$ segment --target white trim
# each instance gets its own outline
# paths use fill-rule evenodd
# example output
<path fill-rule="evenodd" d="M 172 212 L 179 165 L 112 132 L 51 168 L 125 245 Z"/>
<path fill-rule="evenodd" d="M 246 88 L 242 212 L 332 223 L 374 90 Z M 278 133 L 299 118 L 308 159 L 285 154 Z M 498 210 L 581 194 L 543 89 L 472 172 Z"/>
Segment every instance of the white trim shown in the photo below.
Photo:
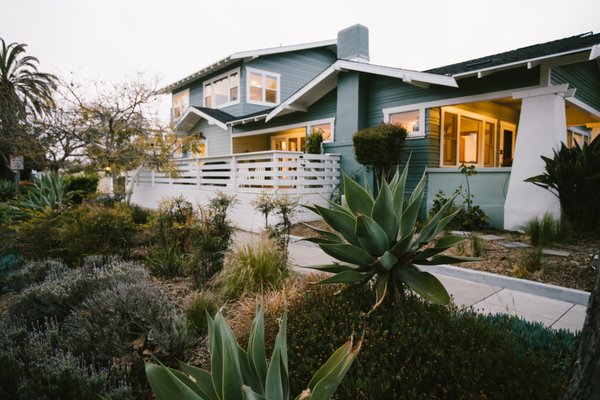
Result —
<path fill-rule="evenodd" d="M 335 119 L 334 117 L 322 120 L 312 121 L 307 125 L 306 130 L 307 130 L 307 134 L 312 130 L 313 126 L 318 125 L 322 125 L 329 124 L 330 126 L 330 135 L 331 135 L 329 140 L 324 140 L 323 143 L 334 143 L 335 139 L 335 132 L 334 134 L 335 126 Z"/>
<path fill-rule="evenodd" d="M 241 59 L 250 58 L 256 58 L 265 55 L 310 49 L 312 48 L 325 47 L 337 45 L 337 39 L 323 41 L 306 43 L 302 44 L 261 49 L 234 53 L 211 64 L 186 77 L 175 82 L 161 89 L 159 89 L 157 93 L 164 93 L 171 92 L 188 83 L 197 79 L 200 79 L 216 69 L 225 67 Z"/>
<path fill-rule="evenodd" d="M 590 61 L 593 60 L 600 58 L 600 44 L 597 44 L 592 47 L 590 52 L 589 59 Z"/>
<path fill-rule="evenodd" d="M 528 66 L 531 62 L 531 65 L 535 64 L 536 62 L 566 55 L 568 55 L 593 49 L 593 46 L 583 48 L 559 53 L 557 53 L 548 55 L 529 59 L 521 60 L 505 64 L 503 64 L 481 69 L 453 74 L 452 77 L 457 78 L 462 78 L 472 76 L 477 76 L 481 73 L 482 76 L 488 75 L 494 72 L 520 66 Z"/>
<path fill-rule="evenodd" d="M 265 70 L 263 70 L 246 66 L 246 103 L 251 104 L 268 106 L 272 106 L 276 105 L 280 103 L 281 85 L 281 74 Z M 259 101 L 253 100 L 250 99 L 250 92 L 251 84 L 250 75 L 251 73 L 260 74 L 262 77 L 262 85 L 261 87 L 262 91 L 261 96 L 263 100 Z M 266 76 L 275 77 L 277 81 L 276 102 L 272 103 L 266 101 Z"/>
<path fill-rule="evenodd" d="M 210 79 L 203 82 L 202 85 L 203 90 L 202 95 L 202 101 L 203 107 L 218 109 L 233 105 L 240 103 L 241 87 L 241 72 L 239 67 L 238 67 L 216 76 Z M 220 105 L 211 105 L 211 107 L 207 107 L 205 103 L 206 95 L 206 86 L 211 85 L 212 90 L 212 84 L 217 81 L 227 77 L 228 78 L 237 73 L 238 84 L 237 91 L 237 100 L 233 101 L 229 101 Z M 228 93 L 227 95 L 229 99 L 231 95 L 230 79 L 228 79 Z M 214 99 L 214 96 L 211 92 L 211 99 Z"/>
<path fill-rule="evenodd" d="M 425 107 L 421 106 L 420 107 L 408 106 L 401 106 L 397 107 L 386 108 L 382 110 L 384 115 L 383 120 L 384 123 L 390 123 L 390 115 L 401 113 L 413 111 L 419 111 L 419 130 L 415 131 L 407 132 L 407 139 L 421 139 L 426 137 L 426 131 L 425 127 L 426 121 L 426 116 Z"/>
<path fill-rule="evenodd" d="M 582 109 L 588 112 L 598 118 L 600 118 L 600 110 L 598 110 L 592 107 L 578 99 L 574 97 L 570 97 L 565 99 L 565 100 Z"/>
<path fill-rule="evenodd" d="M 179 126 L 185 119 L 191 113 L 195 114 L 208 122 L 209 125 L 215 125 L 227 131 L 228 130 L 227 125 L 211 116 L 193 107 L 188 107 L 187 111 L 178 119 L 174 125 L 175 130 L 177 130 Z"/>
<path fill-rule="evenodd" d="M 497 155 L 500 156 L 500 150 L 504 151 L 504 131 L 506 130 L 512 132 L 512 141 L 511 148 L 514 161 L 514 156 L 516 147 L 517 125 L 506 121 L 500 121 L 500 129 L 498 141 L 499 142 L 498 153 Z M 498 159 L 498 163 L 500 164 L 502 160 Z M 512 168 L 510 167 L 501 167 L 504 168 Z"/>
<path fill-rule="evenodd" d="M 553 94 L 565 94 L 569 88 L 569 84 L 560 84 L 562 85 L 549 86 L 527 89 L 523 90 L 519 90 L 512 93 L 512 99 L 521 99 L 525 98 L 541 96 Z"/>
<path fill-rule="evenodd" d="M 335 128 L 335 118 L 328 118 L 303 122 L 299 123 L 292 124 L 269 128 L 262 129 L 246 132 L 236 133 L 232 133 L 231 137 L 242 137 L 258 135 L 281 131 L 281 130 L 285 130 L 303 127 L 307 127 L 314 125 L 318 125 L 328 123 L 332 123 L 332 129 Z"/>

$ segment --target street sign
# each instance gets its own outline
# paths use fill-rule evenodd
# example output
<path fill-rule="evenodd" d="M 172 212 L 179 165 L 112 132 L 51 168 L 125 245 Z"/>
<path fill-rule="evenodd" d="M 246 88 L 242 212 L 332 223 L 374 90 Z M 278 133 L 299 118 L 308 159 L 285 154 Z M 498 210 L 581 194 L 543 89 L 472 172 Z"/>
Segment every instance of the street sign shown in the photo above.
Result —
<path fill-rule="evenodd" d="M 24 160 L 23 156 L 11 156 L 10 159 L 10 168 L 14 171 L 23 170 L 24 168 Z"/>

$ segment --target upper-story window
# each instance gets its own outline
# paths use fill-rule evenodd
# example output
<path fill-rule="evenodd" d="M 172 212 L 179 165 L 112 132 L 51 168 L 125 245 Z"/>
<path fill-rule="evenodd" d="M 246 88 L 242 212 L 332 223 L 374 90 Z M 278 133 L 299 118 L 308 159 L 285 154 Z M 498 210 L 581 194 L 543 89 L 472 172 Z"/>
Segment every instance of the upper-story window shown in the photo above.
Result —
<path fill-rule="evenodd" d="M 219 108 L 231 105 L 239 102 L 239 68 L 224 74 L 216 77 L 204 83 L 203 91 L 204 95 L 204 107 L 211 108 Z"/>
<path fill-rule="evenodd" d="M 189 106 L 189 89 L 176 93 L 172 94 L 172 118 L 175 120 L 179 118 L 186 111 Z"/>
<path fill-rule="evenodd" d="M 251 68 L 247 68 L 247 102 L 252 104 L 271 105 L 278 104 L 280 101 L 280 75 L 278 74 Z"/>

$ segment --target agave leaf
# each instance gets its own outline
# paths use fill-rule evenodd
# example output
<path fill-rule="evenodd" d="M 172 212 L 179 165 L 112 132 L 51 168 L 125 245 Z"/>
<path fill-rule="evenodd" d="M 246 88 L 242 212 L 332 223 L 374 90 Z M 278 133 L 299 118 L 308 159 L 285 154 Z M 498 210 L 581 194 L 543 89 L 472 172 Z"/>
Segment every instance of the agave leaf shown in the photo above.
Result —
<path fill-rule="evenodd" d="M 413 261 L 419 263 L 419 261 L 424 260 L 428 258 L 438 254 L 444 251 L 465 241 L 465 238 L 460 236 L 447 236 L 438 240 L 438 241 L 434 247 L 426 249 L 421 252 L 415 257 L 414 257 Z"/>
<path fill-rule="evenodd" d="M 265 345 L 264 342 L 264 309 L 262 305 L 253 320 L 248 345 L 248 356 L 251 365 L 255 371 L 260 384 L 260 388 L 259 393 L 263 394 L 265 389 L 267 369 Z"/>
<path fill-rule="evenodd" d="M 422 192 L 424 191 L 426 182 L 426 172 L 424 171 L 420 180 L 415 188 L 411 194 L 411 195 L 408 202 L 410 203 L 414 201 L 418 197 L 422 196 Z"/>
<path fill-rule="evenodd" d="M 421 231 L 417 240 L 418 243 L 425 243 L 430 241 L 435 236 L 433 235 L 442 217 L 453 204 L 456 196 L 455 194 L 452 198 L 448 199 L 440 209 L 430 220 L 427 224 Z"/>
<path fill-rule="evenodd" d="M 398 178 L 397 182 L 392 189 L 393 199 L 393 208 L 397 216 L 401 216 L 403 214 L 404 200 L 404 194 L 407 177 L 409 166 L 408 161 L 403 170 L 402 175 Z"/>
<path fill-rule="evenodd" d="M 424 193 L 424 189 L 425 175 L 423 176 L 417 187 L 411 196 L 407 207 L 404 211 L 401 217 L 400 222 L 400 226 L 398 241 L 401 237 L 405 237 L 408 232 L 412 232 L 415 226 L 421 204 L 421 201 Z"/>
<path fill-rule="evenodd" d="M 477 261 L 481 261 L 481 258 L 461 256 L 443 255 L 437 255 L 428 260 L 422 260 L 417 263 L 423 265 L 432 265 L 451 264 L 463 262 Z"/>
<path fill-rule="evenodd" d="M 387 271 L 391 270 L 398 262 L 398 258 L 388 251 L 386 251 L 383 256 L 380 257 L 378 261 L 379 261 L 382 267 Z"/>
<path fill-rule="evenodd" d="M 359 269 L 355 266 L 351 265 L 334 263 L 335 264 L 321 265 L 317 265 L 302 267 L 312 269 L 319 271 L 333 273 L 338 273 L 346 271 L 358 271 Z"/>
<path fill-rule="evenodd" d="M 427 272 L 421 271 L 409 266 L 398 268 L 394 270 L 398 277 L 403 281 L 414 291 L 422 297 L 437 304 L 445 305 L 449 303 L 450 298 L 442 283 L 433 275 Z"/>
<path fill-rule="evenodd" d="M 390 251 L 393 255 L 399 258 L 403 257 L 404 255 L 408 250 L 411 246 L 413 242 L 413 232 L 409 232 L 409 234 L 408 234 L 395 244 Z"/>
<path fill-rule="evenodd" d="M 183 373 L 189 377 L 193 378 L 194 382 L 198 388 L 197 393 L 204 398 L 209 399 L 218 399 L 217 394 L 215 393 L 211 374 L 208 372 L 199 368 L 180 362 L 180 367 Z"/>
<path fill-rule="evenodd" d="M 325 253 L 341 261 L 359 265 L 368 265 L 373 263 L 376 259 L 364 250 L 362 248 L 349 244 L 323 244 L 319 246 Z"/>
<path fill-rule="evenodd" d="M 207 326 L 209 341 L 209 345 L 211 360 L 211 373 L 213 380 L 214 391 L 219 395 L 222 391 L 224 369 L 223 362 L 223 356 L 222 341 L 220 332 L 217 328 L 215 321 L 208 313 L 206 313 L 207 319 Z"/>
<path fill-rule="evenodd" d="M 343 349 L 342 351 L 344 355 L 340 361 L 338 357 L 334 357 L 337 351 L 330 358 L 321 368 L 328 372 L 323 378 L 319 379 L 311 390 L 310 399 L 315 400 L 328 400 L 331 398 L 355 359 L 360 349 L 362 343 L 362 339 L 354 348 L 351 343 L 343 346 L 349 346 L 351 350 Z M 330 362 L 333 357 L 334 359 Z"/>
<path fill-rule="evenodd" d="M 373 219 L 366 215 L 359 214 L 357 217 L 356 228 L 356 236 L 362 248 L 363 248 L 370 254 L 377 257 L 383 255 L 388 248 L 388 239 L 386 233 Z"/>
<path fill-rule="evenodd" d="M 145 371 L 153 391 L 158 400 L 171 400 L 175 398 L 183 400 L 208 400 L 203 398 L 191 388 L 190 384 L 194 384 L 188 377 L 187 381 L 181 379 L 181 375 L 185 376 L 184 374 L 178 375 L 175 371 L 161 365 L 147 363 L 145 367 Z"/>
<path fill-rule="evenodd" d="M 318 210 L 315 206 L 306 205 L 302 204 L 301 206 L 315 213 L 316 214 L 320 215 L 319 211 Z"/>
<path fill-rule="evenodd" d="M 263 396 L 253 391 L 251 387 L 244 385 L 243 384 L 242 390 L 244 397 L 245 400 L 265 400 L 267 399 Z"/>
<path fill-rule="evenodd" d="M 326 223 L 330 225 L 334 230 L 342 234 L 347 241 L 358 246 L 358 241 L 355 235 L 356 223 L 356 219 L 354 217 L 342 212 L 328 209 L 317 205 L 316 207 Z"/>
<path fill-rule="evenodd" d="M 431 239 L 435 237 L 446 228 L 446 227 L 454 218 L 460 211 L 460 209 L 458 209 L 451 214 L 441 219 L 438 224 L 430 235 Z"/>
<path fill-rule="evenodd" d="M 370 215 L 373 207 L 374 201 L 371 195 L 362 187 L 348 176 L 344 176 L 344 190 L 346 201 L 350 209 L 355 215 L 359 214 Z"/>
<path fill-rule="evenodd" d="M 319 283 L 323 284 L 328 283 L 357 283 L 365 281 L 371 278 L 375 273 L 374 271 L 365 273 L 356 271 L 343 271 L 331 277 L 325 279 L 319 282 Z"/>
<path fill-rule="evenodd" d="M 287 354 L 287 340 L 286 336 L 287 324 L 287 309 L 285 309 L 281 325 L 275 341 L 272 357 L 268 368 L 265 389 L 265 397 L 271 399 L 289 399 L 288 365 Z"/>
<path fill-rule="evenodd" d="M 377 279 L 375 285 L 376 298 L 376 302 L 369 313 L 375 310 L 384 300 L 387 293 L 388 284 L 390 276 L 390 272 L 386 271 L 378 274 Z"/>
<path fill-rule="evenodd" d="M 243 382 L 239 356 L 239 346 L 233 333 L 222 315 L 218 313 L 214 320 L 215 328 L 215 333 L 218 333 L 221 339 L 222 351 L 222 371 L 217 378 L 221 379 L 220 388 L 217 393 L 221 399 L 234 399 L 242 397 L 241 390 Z M 212 382 L 215 383 L 215 378 Z"/>
<path fill-rule="evenodd" d="M 343 212 L 353 217 L 354 217 L 354 215 L 351 210 L 347 208 L 332 201 L 329 201 L 330 208 L 337 211 Z"/>
<path fill-rule="evenodd" d="M 388 238 L 388 245 L 396 240 L 396 236 L 399 222 L 393 208 L 393 200 L 391 192 L 385 180 L 383 180 L 381 189 L 374 204 L 371 216 L 376 223 L 384 230 Z"/>
<path fill-rule="evenodd" d="M 337 234 L 311 226 L 307 224 L 303 224 L 318 234 L 324 239 L 331 242 L 343 242 L 343 241 Z"/>
<path fill-rule="evenodd" d="M 320 238 L 305 238 L 301 240 L 304 241 L 305 241 L 317 244 L 317 245 L 328 244 L 340 244 L 340 243 L 339 241 L 331 241 L 326 239 Z M 345 243 L 346 242 L 340 242 L 343 243 Z"/>
<path fill-rule="evenodd" d="M 350 340 L 344 344 L 337 349 L 329 358 L 314 374 L 309 382 L 307 388 L 312 391 L 318 382 L 322 380 L 334 370 L 339 364 L 343 362 L 345 358 L 349 355 L 352 348 L 352 341 Z"/>

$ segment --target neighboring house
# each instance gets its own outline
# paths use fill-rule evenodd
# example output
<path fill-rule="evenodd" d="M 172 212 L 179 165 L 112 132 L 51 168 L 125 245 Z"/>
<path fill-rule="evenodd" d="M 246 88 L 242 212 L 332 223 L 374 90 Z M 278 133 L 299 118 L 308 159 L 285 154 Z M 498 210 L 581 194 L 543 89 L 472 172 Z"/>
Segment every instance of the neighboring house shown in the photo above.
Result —
<path fill-rule="evenodd" d="M 364 170 L 353 158 L 352 136 L 357 130 L 383 122 L 403 124 L 409 132 L 404 159 L 412 153 L 409 183 L 413 187 L 424 171 L 427 176 L 427 206 L 441 189 L 449 196 L 464 180 L 457 167 L 463 163 L 477 166 L 478 174 L 470 178 L 475 201 L 489 216 L 493 225 L 510 229 L 518 228 L 533 216 L 548 211 L 559 212 L 558 200 L 552 194 L 522 180 L 544 171 L 541 155 L 551 156 L 560 143 L 587 142 L 600 133 L 600 34 L 585 34 L 422 72 L 369 64 L 368 31 L 362 24 L 340 31 L 336 40 L 233 54 L 165 88 L 173 97 L 173 121 L 179 135 L 198 134 L 205 140 L 200 158 L 181 156 L 181 175 L 173 179 L 149 172 L 142 174 L 135 188 L 133 201 L 153 207 L 159 198 L 181 194 L 202 203 L 218 190 L 237 194 L 240 203 L 234 213 L 234 221 L 246 229 L 260 229 L 260 219 L 249 202 L 262 189 L 302 196 L 302 202 L 324 204 L 339 183 L 340 170 L 349 175 L 363 174 Z M 303 155 L 306 133 L 313 129 L 322 129 L 325 138 L 323 155 Z"/>

